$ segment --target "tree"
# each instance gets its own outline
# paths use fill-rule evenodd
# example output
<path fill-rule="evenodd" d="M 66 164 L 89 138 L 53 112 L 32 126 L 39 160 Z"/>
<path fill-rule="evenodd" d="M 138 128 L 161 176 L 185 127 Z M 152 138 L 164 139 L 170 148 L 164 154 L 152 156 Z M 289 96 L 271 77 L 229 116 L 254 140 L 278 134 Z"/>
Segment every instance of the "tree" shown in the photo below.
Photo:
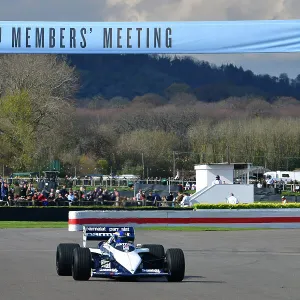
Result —
<path fill-rule="evenodd" d="M 170 99 L 176 95 L 177 94 L 183 93 L 188 94 L 191 92 L 191 87 L 184 83 L 173 83 L 165 90 L 165 94 L 168 99 Z"/>
<path fill-rule="evenodd" d="M 136 166 L 142 166 L 142 153 L 143 155 L 144 163 L 146 167 L 155 167 L 160 170 L 169 173 L 172 166 L 172 151 L 178 149 L 179 142 L 177 136 L 172 133 L 168 133 L 161 131 L 137 130 L 129 133 L 124 134 L 120 137 L 117 149 L 119 157 L 122 157 L 122 161 L 125 162 L 127 161 L 134 162 Z"/>
<path fill-rule="evenodd" d="M 54 159 L 58 156 L 60 151 L 67 148 L 73 147 L 74 143 L 65 143 L 65 136 L 69 134 L 73 128 L 73 118 L 75 111 L 75 107 L 72 99 L 78 87 L 78 78 L 74 68 L 71 68 L 64 57 L 60 58 L 52 55 L 4 55 L 0 57 L 0 86 L 2 122 L 5 140 L 10 142 L 10 146 L 14 145 L 17 155 L 14 156 L 16 164 L 22 168 L 33 166 L 35 162 L 40 164 L 40 160 L 45 160 Z M 20 141 L 21 134 L 27 140 L 26 149 L 31 149 L 34 144 L 30 160 L 25 154 L 27 150 L 20 156 L 20 148 L 24 147 L 25 141 Z M 4 118 L 9 118 L 6 123 Z"/>
<path fill-rule="evenodd" d="M 100 168 L 100 173 L 103 174 L 108 174 L 109 172 L 109 164 L 107 160 L 103 159 L 100 159 L 97 161 L 97 165 L 96 165 L 99 170 Z"/>
<path fill-rule="evenodd" d="M 89 155 L 84 154 L 84 155 L 81 156 L 79 160 L 79 173 L 82 175 L 92 174 L 95 173 L 96 165 L 97 163 L 95 159 Z"/>
<path fill-rule="evenodd" d="M 35 135 L 36 123 L 32 117 L 34 106 L 26 91 L 4 97 L 0 101 L 0 124 L 2 133 L 1 138 L 2 145 L 6 145 L 5 148 L 10 149 L 10 159 L 13 160 L 20 169 L 27 169 L 31 164 L 34 157 L 34 151 L 36 139 Z"/>
<path fill-rule="evenodd" d="M 142 105 L 145 107 L 153 107 L 163 105 L 167 103 L 166 99 L 159 95 L 150 93 L 148 93 L 142 96 L 138 96 L 133 99 L 131 103 L 132 103 L 133 106 L 138 106 Z"/>

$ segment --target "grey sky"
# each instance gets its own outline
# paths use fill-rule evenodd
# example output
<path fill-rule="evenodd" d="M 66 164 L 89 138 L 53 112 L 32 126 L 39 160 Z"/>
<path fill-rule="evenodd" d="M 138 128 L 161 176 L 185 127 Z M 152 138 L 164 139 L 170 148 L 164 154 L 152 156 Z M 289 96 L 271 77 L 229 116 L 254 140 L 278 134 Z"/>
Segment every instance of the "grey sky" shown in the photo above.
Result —
<path fill-rule="evenodd" d="M 0 20 L 5 21 L 112 21 L 185 21 L 191 20 L 194 21 L 221 20 L 284 19 L 300 19 L 300 0 L 50 0 L 1 0 Z M 209 61 L 218 65 L 224 63 L 233 63 L 252 70 L 256 73 L 267 73 L 274 75 L 284 72 L 288 73 L 292 78 L 300 73 L 300 53 L 292 54 L 267 54 L 227 55 L 200 55 L 195 57 L 200 59 Z"/>

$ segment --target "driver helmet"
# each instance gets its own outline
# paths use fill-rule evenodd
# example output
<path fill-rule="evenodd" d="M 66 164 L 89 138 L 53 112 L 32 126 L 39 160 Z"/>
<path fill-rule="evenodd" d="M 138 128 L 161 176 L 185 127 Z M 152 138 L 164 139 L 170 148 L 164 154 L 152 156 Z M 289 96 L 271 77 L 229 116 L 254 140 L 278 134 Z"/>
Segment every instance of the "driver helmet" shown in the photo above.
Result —
<path fill-rule="evenodd" d="M 124 233 L 125 232 L 121 230 L 121 231 L 116 232 L 114 235 L 114 239 L 116 243 L 128 243 L 128 239 L 129 240 L 127 235 Z"/>

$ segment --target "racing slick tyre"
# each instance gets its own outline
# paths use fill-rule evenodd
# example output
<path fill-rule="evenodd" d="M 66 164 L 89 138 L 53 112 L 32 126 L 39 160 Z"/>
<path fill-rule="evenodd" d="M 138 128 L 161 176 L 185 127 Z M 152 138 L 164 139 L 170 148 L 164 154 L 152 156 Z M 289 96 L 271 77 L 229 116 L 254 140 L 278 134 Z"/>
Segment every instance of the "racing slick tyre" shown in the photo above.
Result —
<path fill-rule="evenodd" d="M 90 248 L 75 248 L 73 254 L 72 275 L 74 280 L 79 281 L 87 281 L 91 277 L 92 259 L 91 253 L 89 249 Z"/>
<path fill-rule="evenodd" d="M 165 251 L 163 246 L 158 244 L 144 244 L 143 243 L 142 248 L 149 248 L 149 253 L 145 253 L 143 256 L 143 268 L 148 269 L 163 269 L 164 265 L 164 263 Z"/>
<path fill-rule="evenodd" d="M 80 246 L 79 244 L 71 243 L 63 243 L 65 244 L 60 244 L 57 246 L 56 257 L 56 270 L 58 275 L 61 276 L 71 276 L 72 274 L 72 268 L 73 252 L 75 248 L 79 248 Z"/>
<path fill-rule="evenodd" d="M 167 270 L 171 274 L 167 276 L 167 280 L 171 282 L 180 282 L 184 279 L 185 273 L 185 259 L 184 254 L 182 250 L 177 248 L 171 248 L 173 249 L 168 249 L 166 252 L 166 258 Z"/>

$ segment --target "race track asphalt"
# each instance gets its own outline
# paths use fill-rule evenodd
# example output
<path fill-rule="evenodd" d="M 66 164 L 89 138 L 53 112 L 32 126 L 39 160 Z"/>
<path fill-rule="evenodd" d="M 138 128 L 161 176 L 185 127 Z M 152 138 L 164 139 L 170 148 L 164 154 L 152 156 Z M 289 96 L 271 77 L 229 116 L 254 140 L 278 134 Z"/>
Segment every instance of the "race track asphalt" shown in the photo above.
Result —
<path fill-rule="evenodd" d="M 70 277 L 58 277 L 55 268 L 55 253 L 57 244 L 61 242 L 81 242 L 81 233 L 69 232 L 65 229 L 2 229 L 0 233 L 0 263 L 1 269 L 0 292 L 0 299 L 7 300 L 23 299 L 38 300 L 79 300 L 104 299 L 181 300 L 234 300 L 299 299 L 300 289 L 300 247 L 299 230 L 238 231 L 232 232 L 175 232 L 137 231 L 136 243 L 160 243 L 167 247 L 179 247 L 184 250 L 186 257 L 186 279 L 180 283 L 170 283 L 163 280 L 156 281 L 120 282 L 112 280 L 94 279 L 87 282 L 76 282 Z"/>

